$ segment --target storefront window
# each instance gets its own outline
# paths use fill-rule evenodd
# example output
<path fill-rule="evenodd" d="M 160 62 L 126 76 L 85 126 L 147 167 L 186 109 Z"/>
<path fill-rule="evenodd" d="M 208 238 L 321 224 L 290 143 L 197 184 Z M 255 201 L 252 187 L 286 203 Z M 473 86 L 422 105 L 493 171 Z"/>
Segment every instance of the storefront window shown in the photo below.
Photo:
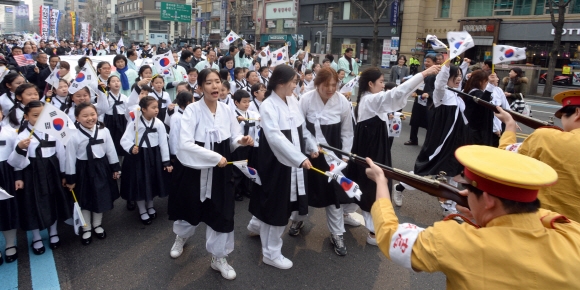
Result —
<path fill-rule="evenodd" d="M 467 16 L 470 17 L 475 17 L 492 16 L 494 1 L 495 0 L 469 0 L 468 7 L 468 11 Z"/>
<path fill-rule="evenodd" d="M 314 20 L 327 20 L 328 18 L 328 8 L 332 6 L 333 8 L 333 19 L 337 20 L 342 19 L 342 3 L 329 3 L 327 4 L 320 4 L 314 5 Z"/>
<path fill-rule="evenodd" d="M 449 18 L 450 2 L 450 0 L 441 0 L 440 3 L 440 12 L 439 17 L 442 18 Z"/>
<path fill-rule="evenodd" d="M 360 10 L 359 6 L 353 3 L 351 6 L 351 12 L 350 19 L 368 19 L 368 15 L 361 9 Z M 372 16 L 375 10 L 374 5 L 374 0 L 361 0 L 363 1 L 358 1 L 355 3 L 359 3 L 368 12 L 369 12 Z M 385 19 L 388 18 L 389 11 L 385 11 L 381 17 Z M 390 8 L 385 8 L 388 9 Z"/>
<path fill-rule="evenodd" d="M 569 5 L 569 13 L 573 14 L 577 14 L 580 13 L 580 0 L 572 0 L 570 4 Z"/>

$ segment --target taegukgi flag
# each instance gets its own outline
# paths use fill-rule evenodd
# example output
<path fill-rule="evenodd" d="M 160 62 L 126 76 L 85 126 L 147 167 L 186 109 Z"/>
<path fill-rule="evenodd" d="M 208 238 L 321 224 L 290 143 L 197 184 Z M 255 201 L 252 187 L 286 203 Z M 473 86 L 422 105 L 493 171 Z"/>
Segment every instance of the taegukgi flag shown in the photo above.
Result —
<path fill-rule="evenodd" d="M 337 181 L 338 183 L 345 192 L 351 199 L 353 197 L 360 201 L 360 197 L 362 194 L 362 192 L 359 185 L 353 181 L 340 174 L 337 174 L 326 171 L 325 174 L 326 175 Z"/>
<path fill-rule="evenodd" d="M 52 136 L 58 139 L 66 146 L 71 135 L 76 129 L 73 122 L 70 119 L 67 114 L 51 104 L 47 102 L 45 103 L 42 111 L 35 124 L 34 129 L 40 131 L 44 133 Z"/>
<path fill-rule="evenodd" d="M 277 65 L 284 64 L 289 61 L 288 56 L 288 47 L 284 46 L 279 49 L 272 52 L 270 56 L 271 61 L 271 65 L 275 66 Z"/>
<path fill-rule="evenodd" d="M 446 50 L 447 48 L 447 46 L 434 35 L 427 35 L 426 40 L 428 42 L 429 42 L 434 50 Z"/>
<path fill-rule="evenodd" d="M 526 48 L 521 48 L 505 45 L 495 45 L 493 48 L 493 64 L 498 64 L 498 63 L 514 61 L 521 60 L 526 60 Z"/>
<path fill-rule="evenodd" d="M 257 171 L 253 168 L 248 166 L 246 161 L 236 161 L 231 164 L 235 166 L 242 172 L 242 173 L 252 181 L 262 186 L 261 181 Z"/>
<path fill-rule="evenodd" d="M 69 88 L 69 93 L 73 94 L 81 89 L 86 86 L 90 88 L 94 92 L 99 91 L 98 78 L 95 73 L 93 68 L 90 66 L 92 65 L 88 60 L 83 67 L 79 72 L 75 78 L 72 82 Z"/>
<path fill-rule="evenodd" d="M 462 31 L 456 32 L 452 31 L 447 33 L 447 38 L 449 45 L 449 55 L 450 53 L 449 59 L 453 59 L 461 54 L 470 48 L 475 47 L 474 40 L 468 32 Z"/>
<path fill-rule="evenodd" d="M 235 41 L 240 38 L 238 34 L 237 35 L 234 31 L 230 31 L 230 32 L 223 41 L 224 44 L 229 45 L 233 43 Z"/>

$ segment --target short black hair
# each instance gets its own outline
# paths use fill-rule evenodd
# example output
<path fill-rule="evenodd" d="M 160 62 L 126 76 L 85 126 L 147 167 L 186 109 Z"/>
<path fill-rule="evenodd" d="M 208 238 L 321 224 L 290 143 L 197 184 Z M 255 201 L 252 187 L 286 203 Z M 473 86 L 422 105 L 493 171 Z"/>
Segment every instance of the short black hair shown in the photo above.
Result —
<path fill-rule="evenodd" d="M 325 58 L 322 62 L 323 64 L 328 62 L 328 63 L 332 62 L 327 58 Z"/>
<path fill-rule="evenodd" d="M 232 45 L 231 47 L 230 45 L 229 51 L 230 53 L 234 52 L 237 48 L 237 47 Z"/>
<path fill-rule="evenodd" d="M 186 72 L 188 75 L 192 72 L 195 72 L 199 74 L 199 71 L 195 68 L 188 68 L 186 71 Z"/>
<path fill-rule="evenodd" d="M 143 109 L 146 109 L 149 105 L 150 103 L 157 102 L 157 100 L 155 97 L 151 96 L 146 96 L 139 100 L 139 107 Z"/>
<path fill-rule="evenodd" d="M 196 47 L 198 46 L 192 48 L 194 49 L 191 51 L 195 53 L 197 50 L 201 50 L 201 47 Z"/>
<path fill-rule="evenodd" d="M 540 201 L 541 200 L 537 199 L 531 202 L 521 202 L 505 199 L 488 192 L 491 195 L 499 199 L 504 209 L 507 214 L 513 214 L 532 213 L 537 212 L 541 205 Z M 468 186 L 468 190 L 476 195 L 477 200 L 482 196 L 483 192 L 482 190 L 476 190 L 470 189 L 469 190 L 470 186 Z"/>
<path fill-rule="evenodd" d="M 150 93 L 154 91 L 153 90 L 152 87 L 151 87 L 147 85 L 144 85 L 139 88 L 143 91 L 150 92 Z"/>
<path fill-rule="evenodd" d="M 264 70 L 268 70 L 270 69 L 266 66 L 262 66 L 264 67 L 259 67 L 261 68 L 257 71 L 261 74 Z"/>
<path fill-rule="evenodd" d="M 304 73 L 304 75 L 312 74 L 313 73 L 312 70 L 308 69 L 306 69 Z"/>
<path fill-rule="evenodd" d="M 352 52 L 353 50 L 353 49 L 349 47 L 350 48 L 346 48 L 345 53 Z"/>
<path fill-rule="evenodd" d="M 126 53 L 127 57 L 130 57 L 134 55 L 135 53 L 136 55 L 136 51 L 132 49 L 128 49 Z"/>
<path fill-rule="evenodd" d="M 492 60 L 490 59 L 488 59 L 484 61 L 484 64 L 491 68 L 492 66 Z"/>
<path fill-rule="evenodd" d="M 242 99 L 246 98 L 250 98 L 250 94 L 245 90 L 236 90 L 236 91 L 232 97 L 232 99 L 236 102 L 240 103 Z"/>
<path fill-rule="evenodd" d="M 194 56 L 193 55 L 193 53 L 191 51 L 187 50 L 183 51 L 182 52 L 180 58 L 180 60 L 185 61 L 190 57 Z"/>

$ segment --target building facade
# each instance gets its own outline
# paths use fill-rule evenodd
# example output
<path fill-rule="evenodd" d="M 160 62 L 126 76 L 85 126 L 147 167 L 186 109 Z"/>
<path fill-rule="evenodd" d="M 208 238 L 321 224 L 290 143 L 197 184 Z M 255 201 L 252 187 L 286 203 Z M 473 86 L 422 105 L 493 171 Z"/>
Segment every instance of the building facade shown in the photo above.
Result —
<path fill-rule="evenodd" d="M 310 1 L 300 1 L 298 34 L 302 34 L 304 38 L 304 47 L 313 53 L 326 53 L 329 45 L 331 53 L 338 55 L 343 54 L 346 48 L 354 48 L 356 56 L 364 63 L 371 63 L 371 46 L 373 38 L 373 23 L 365 12 L 349 0 L 312 0 Z M 381 60 L 381 66 L 386 67 L 390 65 L 391 55 L 396 59 L 399 40 L 401 34 L 400 15 L 400 1 L 393 1 L 384 11 L 379 21 L 378 46 L 384 56 Z M 333 14 L 332 39 L 327 39 L 328 20 L 330 7 L 332 7 Z M 360 0 L 359 2 L 371 15 L 375 14 L 372 0 Z"/>
<path fill-rule="evenodd" d="M 178 24 L 177 22 L 163 21 L 160 19 L 161 1 L 135 0 L 118 0 L 117 5 L 117 16 L 119 28 L 126 42 L 146 43 L 156 44 L 162 42 L 173 42 L 176 35 Z M 173 0 L 168 0 L 163 2 L 182 3 L 181 1 Z"/>
<path fill-rule="evenodd" d="M 4 9 L 4 24 L 1 30 L 5 33 L 10 33 L 15 32 L 14 28 L 14 6 L 4 6 L 3 11 Z"/>
<path fill-rule="evenodd" d="M 432 51 L 430 45 L 424 41 L 428 34 L 435 35 L 446 44 L 446 35 L 448 31 L 467 31 L 473 36 L 476 46 L 466 52 L 465 56 L 478 61 L 492 58 L 492 44 L 503 44 L 526 48 L 527 59 L 520 62 L 546 67 L 554 38 L 554 34 L 548 1 L 543 0 L 405 0 L 402 7 L 404 25 L 402 30 L 401 47 L 401 53 L 423 55 L 428 52 Z M 557 66 L 580 64 L 580 0 L 572 0 L 566 9 L 564 29 L 562 33 L 562 41 L 559 51 Z"/>

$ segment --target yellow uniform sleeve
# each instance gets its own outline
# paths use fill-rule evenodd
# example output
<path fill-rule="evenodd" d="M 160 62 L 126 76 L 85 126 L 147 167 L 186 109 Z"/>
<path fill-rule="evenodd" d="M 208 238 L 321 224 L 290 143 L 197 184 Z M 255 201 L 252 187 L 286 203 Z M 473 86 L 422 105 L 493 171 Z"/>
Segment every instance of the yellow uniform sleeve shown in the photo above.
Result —
<path fill-rule="evenodd" d="M 511 131 L 505 131 L 502 135 L 500 139 L 500 142 L 499 149 L 505 150 L 507 146 L 517 143 L 516 133 Z"/>

